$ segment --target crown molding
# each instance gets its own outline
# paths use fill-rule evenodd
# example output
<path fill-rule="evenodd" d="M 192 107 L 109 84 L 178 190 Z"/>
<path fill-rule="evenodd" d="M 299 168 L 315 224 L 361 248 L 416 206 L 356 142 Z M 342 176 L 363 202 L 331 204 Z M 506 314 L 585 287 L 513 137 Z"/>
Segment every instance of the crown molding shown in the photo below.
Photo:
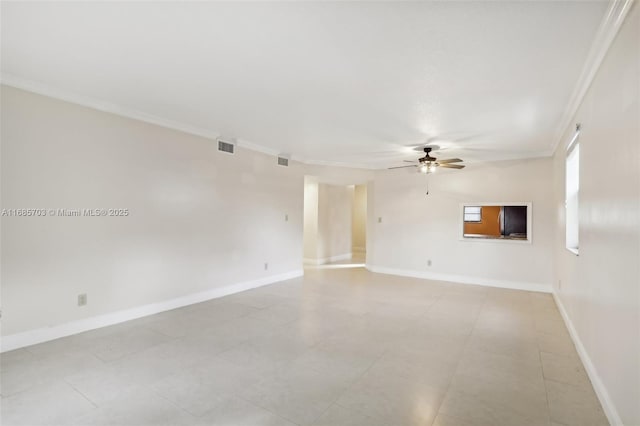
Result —
<path fill-rule="evenodd" d="M 220 133 L 185 123 L 167 119 L 150 114 L 125 106 L 103 101 L 95 98 L 82 95 L 69 91 L 52 87 L 48 85 L 26 79 L 9 74 L 3 73 L 0 77 L 0 83 L 4 85 L 12 87 L 79 105 L 93 109 L 152 124 L 167 128 L 202 137 L 215 140 L 221 136 Z"/>
<path fill-rule="evenodd" d="M 126 106 L 103 101 L 99 99 L 82 95 L 16 76 L 11 74 L 3 73 L 0 77 L 0 84 L 56 99 L 108 113 L 156 125 L 189 134 L 213 140 L 223 137 L 222 133 L 181 122 L 167 119 L 149 114 Z M 372 171 L 388 169 L 386 165 L 368 163 L 329 161 L 311 159 L 295 154 L 285 156 L 294 161 L 311 166 L 348 168 Z M 281 151 L 240 138 L 229 138 L 242 148 L 272 156 L 283 155 Z M 553 150 L 531 153 L 525 153 L 508 158 L 508 160 L 534 158 L 552 156 Z"/>
<path fill-rule="evenodd" d="M 0 77 L 1 84 L 41 95 L 105 112 L 175 130 L 213 140 L 217 140 L 223 136 L 221 133 L 181 122 L 167 119 L 149 114 L 129 107 L 103 101 L 99 99 L 78 94 L 70 91 L 64 90 L 9 74 L 3 73 Z M 280 151 L 242 139 L 232 139 L 239 147 L 269 155 L 278 156 Z"/>
<path fill-rule="evenodd" d="M 237 139 L 237 145 L 240 147 L 268 155 L 277 156 L 280 154 L 280 151 L 270 148 L 242 139 Z"/>
<path fill-rule="evenodd" d="M 336 167 L 351 168 L 367 170 L 377 170 L 378 168 L 370 164 L 360 163 L 352 163 L 332 161 L 317 160 L 313 160 L 300 158 L 298 161 L 308 165 L 319 166 Z M 295 155 L 293 159 L 296 159 Z"/>
<path fill-rule="evenodd" d="M 179 131 L 213 140 L 217 140 L 223 136 L 221 133 L 177 121 L 171 120 L 156 116 L 125 106 L 103 101 L 99 99 L 78 94 L 70 91 L 57 88 L 10 74 L 2 73 L 0 77 L 0 84 L 71 103 L 97 110 Z M 286 155 L 292 160 L 309 165 L 356 168 L 371 170 L 376 169 L 370 165 L 364 164 L 312 160 L 296 155 Z M 233 140 L 239 147 L 269 155 L 275 156 L 282 155 L 281 151 L 243 139 L 237 138 Z"/>
<path fill-rule="evenodd" d="M 609 49 L 620 29 L 634 1 L 635 0 L 614 0 L 611 1 L 597 32 L 586 60 L 575 86 L 572 94 L 561 119 L 550 147 L 550 152 L 554 153 L 560 144 L 567 129 L 570 125 L 587 92 Z"/>

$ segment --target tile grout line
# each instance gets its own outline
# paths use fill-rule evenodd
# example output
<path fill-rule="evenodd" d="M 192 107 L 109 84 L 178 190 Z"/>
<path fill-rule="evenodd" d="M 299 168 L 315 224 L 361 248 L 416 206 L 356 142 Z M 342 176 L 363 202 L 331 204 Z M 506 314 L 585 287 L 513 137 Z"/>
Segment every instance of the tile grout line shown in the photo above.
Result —
<path fill-rule="evenodd" d="M 366 375 L 369 370 L 374 367 L 376 363 L 382 359 L 385 355 L 387 351 L 382 354 L 356 379 L 337 397 L 323 413 L 314 420 L 314 422 L 316 421 L 333 406 L 336 405 L 342 408 L 350 409 L 358 413 L 363 415 L 368 418 L 373 418 L 367 413 L 365 413 L 357 409 L 346 407 L 342 405 L 338 402 L 338 399 L 345 394 L 355 386 L 357 381 Z M 444 294 L 440 293 L 436 301 L 430 304 L 427 308 L 424 313 L 419 316 L 419 318 L 423 318 L 427 316 L 429 312 L 436 303 L 442 299 Z M 407 329 L 411 328 L 408 324 Z"/>
<path fill-rule="evenodd" d="M 549 394 L 545 377 L 544 370 L 544 366 L 542 360 L 542 352 L 537 334 L 538 332 L 536 327 L 536 345 L 538 349 L 538 357 L 542 371 L 542 379 L 545 390 L 545 397 L 547 408 L 548 416 L 550 424 L 553 420 L 549 400 Z M 535 327 L 535 318 L 534 320 L 534 329 Z"/>
<path fill-rule="evenodd" d="M 348 408 L 341 405 L 338 401 L 341 397 L 354 388 L 358 381 L 364 377 L 375 364 L 383 358 L 386 352 L 382 353 L 376 360 L 372 362 L 370 366 L 365 370 L 358 377 L 353 379 L 349 385 L 343 389 L 343 390 L 329 405 L 321 414 L 314 419 L 314 423 L 326 413 L 332 406 L 337 405 L 343 408 Z M 358 410 L 354 410 L 370 418 L 372 417 Z"/>
<path fill-rule="evenodd" d="M 94 409 L 98 409 L 99 405 L 93 401 L 87 396 L 82 392 L 66 380 L 66 377 L 61 380 L 67 385 L 70 387 L 79 394 L 92 405 L 94 406 Z"/>
<path fill-rule="evenodd" d="M 186 409 L 182 407 L 168 398 L 164 396 L 155 390 L 155 389 L 148 385 L 142 385 L 142 387 L 148 390 L 154 395 L 163 400 L 167 402 L 175 408 L 183 412 L 196 419 L 200 417 L 193 414 Z"/>
<path fill-rule="evenodd" d="M 319 410 L 320 414 L 313 418 L 313 422 L 316 422 L 329 411 L 333 407 L 341 407 L 362 415 L 368 418 L 376 419 L 367 413 L 351 407 L 340 404 L 339 400 L 343 395 L 351 390 L 383 359 L 392 351 L 394 347 L 393 342 L 395 342 L 394 335 L 399 335 L 407 330 L 411 329 L 415 320 L 425 318 L 429 321 L 429 313 L 433 311 L 436 307 L 437 303 L 443 301 L 448 294 L 454 295 L 459 295 L 463 296 L 463 294 L 453 291 L 449 294 L 445 289 L 441 289 L 436 295 L 430 296 L 432 303 L 426 304 L 424 311 L 409 319 L 403 317 L 401 318 L 394 314 L 392 320 L 399 322 L 397 323 L 401 326 L 396 329 L 385 329 L 385 331 L 391 330 L 387 337 L 383 337 L 383 341 L 390 341 L 391 343 L 386 344 L 381 352 L 378 356 L 370 358 L 372 360 L 369 366 L 351 380 L 346 380 L 344 387 L 340 386 L 340 390 L 333 399 L 327 398 L 328 405 L 324 410 Z M 440 413 L 443 404 L 451 390 L 456 373 L 459 369 L 465 352 L 473 348 L 471 340 L 475 331 L 482 329 L 477 327 L 483 325 L 479 321 L 486 309 L 494 309 L 491 302 L 500 302 L 501 299 L 497 299 L 493 293 L 483 292 L 481 295 L 482 299 L 478 298 L 481 303 L 472 321 L 470 330 L 464 337 L 461 351 L 455 362 L 453 372 L 443 388 L 442 396 L 439 400 L 434 416 L 430 424 L 435 422 L 439 414 L 450 415 L 455 417 L 455 415 L 447 413 Z M 555 355 L 559 355 L 565 358 L 566 356 L 562 354 L 557 354 L 553 352 L 543 351 L 539 340 L 536 338 L 537 358 L 532 359 L 537 359 L 540 364 L 542 372 L 542 377 L 545 387 L 545 395 L 547 407 L 548 419 L 552 422 L 549 401 L 549 392 L 547 386 L 547 382 L 551 382 L 568 385 L 574 387 L 579 387 L 572 383 L 550 379 L 546 379 L 542 362 L 543 353 L 549 353 Z M 140 353 L 154 348 L 165 343 L 178 342 L 183 339 L 169 336 L 170 340 L 147 347 L 107 362 L 104 361 L 92 352 L 86 352 L 87 355 L 90 355 L 105 365 L 109 365 L 113 362 L 117 362 Z M 289 306 L 289 301 L 261 308 L 252 307 L 257 310 L 244 314 L 235 318 L 227 320 L 224 324 L 228 324 L 235 321 L 238 321 L 256 314 L 267 311 L 277 306 Z M 267 408 L 248 400 L 239 395 L 235 391 L 230 394 L 253 406 L 260 408 L 272 414 L 278 418 L 292 422 L 294 425 L 298 423 Z M 45 383 L 54 382 L 60 380 L 77 392 L 85 399 L 96 408 L 101 408 L 105 405 L 99 405 L 95 403 L 81 391 L 66 380 L 72 375 L 66 375 L 57 379 L 48 381 Z M 187 410 L 174 403 L 169 399 L 158 393 L 149 386 L 145 384 L 145 388 L 149 389 L 152 393 L 163 400 L 167 400 L 172 405 L 191 416 L 198 418 Z M 275 328 L 273 333 L 280 333 L 290 324 L 294 324 L 298 321 L 300 321 L 300 317 L 272 326 Z M 378 310 L 374 309 L 361 314 L 351 314 L 357 316 L 359 321 L 363 317 L 371 315 L 375 320 Z M 391 307 L 402 303 L 405 299 L 410 300 L 406 297 L 404 298 L 393 298 L 389 298 Z M 378 297 L 364 300 L 367 304 L 374 303 L 372 306 L 378 306 L 377 303 L 384 303 L 384 301 L 381 302 Z M 307 350 L 311 350 L 330 338 L 326 336 L 324 339 L 320 339 L 311 346 L 307 346 Z M 29 354 L 33 357 L 41 358 L 32 352 L 26 347 L 26 354 Z M 346 308 L 342 308 L 336 307 L 337 310 L 347 313 L 352 312 Z M 528 304 L 535 307 L 534 299 L 529 298 Z M 317 293 L 318 297 L 325 297 L 328 292 Z M 366 325 L 365 331 L 369 331 L 368 324 L 370 323 L 366 322 L 358 325 Z M 413 289 L 413 287 L 402 287 L 401 290 L 406 291 Z M 249 341 L 259 335 L 254 336 L 250 333 L 254 337 L 248 337 L 243 342 Z M 364 353 L 357 358 L 369 358 Z M 335 336 L 337 331 L 332 329 L 331 336 Z M 412 297 L 421 296 L 417 293 L 411 293 Z M 465 302 L 464 298 L 454 298 L 452 299 L 458 299 L 462 302 Z M 375 323 L 371 323 L 375 326 L 370 331 L 376 332 Z M 321 369 L 310 368 L 318 372 L 322 372 Z M 402 377 L 402 375 L 397 373 L 392 375 L 398 377 Z M 380 309 L 385 321 L 388 319 Z M 158 334 L 165 335 L 158 331 L 150 330 Z M 377 350 L 369 350 L 368 353 L 377 352 Z M 360 326 L 354 329 L 359 333 Z M 541 331 L 541 334 L 554 334 Z M 108 339 L 113 335 L 103 336 Z M 234 347 L 243 344 L 238 342 Z M 369 295 L 373 294 L 375 295 L 378 293 L 368 293 Z M 387 336 L 383 332 L 381 336 Z M 593 386 L 589 379 L 589 385 Z M 426 340 L 428 343 L 428 338 L 420 340 Z M 580 365 L 584 368 L 580 360 Z M 448 302 L 455 301 L 450 299 Z M 374 333 L 375 337 L 379 335 Z M 337 330 L 339 335 L 339 327 Z M 548 313 L 544 312 L 545 316 Z M 355 368 L 350 369 L 355 371 Z M 15 393 L 20 394 L 21 392 Z M 504 301 L 509 302 L 509 300 Z"/>
<path fill-rule="evenodd" d="M 446 399 L 448 394 L 450 390 L 455 376 L 462 360 L 462 357 L 466 349 L 472 334 L 475 329 L 477 325 L 478 319 L 482 310 L 486 306 L 488 296 L 485 292 L 483 302 L 481 307 L 478 312 L 474 320 L 473 326 L 470 331 L 466 338 L 463 346 L 462 353 L 456 362 L 456 366 L 449 380 L 445 390 L 443 394 L 443 397 L 439 404 L 434 417 L 430 424 L 431 426 L 435 422 L 439 414 L 443 404 Z"/>
<path fill-rule="evenodd" d="M 275 412 L 268 408 L 261 405 L 248 400 L 240 395 L 236 392 L 233 392 L 233 396 L 240 399 L 245 402 L 251 405 L 260 409 L 262 409 L 272 414 L 277 417 L 293 424 L 297 426 L 303 426 L 298 423 L 287 417 L 281 415 Z"/>
<path fill-rule="evenodd" d="M 312 424 L 316 422 L 320 418 L 334 405 L 337 405 L 343 408 L 347 408 L 341 405 L 337 402 L 340 398 L 354 387 L 360 379 L 361 379 L 381 360 L 388 351 L 387 349 L 379 355 L 360 375 L 352 380 L 331 402 L 325 410 L 324 410 L 314 419 Z M 361 413 L 368 417 L 372 417 L 364 413 Z"/>

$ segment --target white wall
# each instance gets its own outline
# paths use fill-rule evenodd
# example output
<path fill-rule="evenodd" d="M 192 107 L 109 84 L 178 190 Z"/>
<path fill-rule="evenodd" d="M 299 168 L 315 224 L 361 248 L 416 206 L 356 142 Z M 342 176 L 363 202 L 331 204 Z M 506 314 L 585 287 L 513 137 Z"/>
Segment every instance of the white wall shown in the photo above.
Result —
<path fill-rule="evenodd" d="M 366 249 L 367 201 L 367 188 L 366 184 L 354 185 L 352 208 L 352 251 L 355 253 L 364 253 Z"/>
<path fill-rule="evenodd" d="M 375 171 L 367 169 L 359 169 L 355 168 L 329 165 L 305 164 L 305 173 L 310 176 L 313 176 L 320 183 L 335 185 L 352 185 L 365 184 L 373 179 Z"/>
<path fill-rule="evenodd" d="M 369 191 L 370 222 L 368 236 L 367 263 L 370 269 L 376 271 L 481 284 L 549 291 L 552 278 L 552 237 L 555 230 L 553 219 L 553 201 L 549 194 L 552 181 L 552 161 L 544 159 L 499 162 L 468 166 L 465 170 L 441 170 L 430 176 L 430 194 L 426 195 L 426 175 L 403 169 L 393 171 L 387 170 L 376 172 L 375 181 Z M 532 202 L 532 243 L 467 240 L 461 241 L 460 204 L 466 202 Z M 430 258 L 432 266 L 427 266 Z"/>
<path fill-rule="evenodd" d="M 340 257 L 349 257 L 351 253 L 352 241 L 351 243 L 352 232 L 351 228 L 353 188 L 348 186 L 324 184 L 320 183 L 318 193 L 318 258 L 326 260 L 334 259 Z"/>
<path fill-rule="evenodd" d="M 303 233 L 304 253 L 305 262 L 310 263 L 315 263 L 318 256 L 318 185 L 317 178 L 309 176 L 305 176 L 304 181 L 304 229 Z"/>
<path fill-rule="evenodd" d="M 573 123 L 566 131 L 563 144 L 559 146 L 554 158 L 554 217 L 556 222 L 554 291 L 565 312 L 579 350 L 610 421 L 627 425 L 640 425 L 640 144 L 640 5 L 635 4 L 606 56 L 573 121 L 582 124 L 580 139 L 579 257 L 565 249 L 564 184 L 566 146 L 573 133 Z"/>
<path fill-rule="evenodd" d="M 2 86 L 2 208 L 129 208 L 129 217 L 2 217 L 2 332 L 4 336 L 179 297 L 232 284 L 301 270 L 303 250 L 303 169 L 293 161 L 288 168 L 278 166 L 274 157 L 242 149 L 233 156 L 218 152 L 214 141 Z M 77 296 L 87 292 L 88 306 L 77 308 Z"/>

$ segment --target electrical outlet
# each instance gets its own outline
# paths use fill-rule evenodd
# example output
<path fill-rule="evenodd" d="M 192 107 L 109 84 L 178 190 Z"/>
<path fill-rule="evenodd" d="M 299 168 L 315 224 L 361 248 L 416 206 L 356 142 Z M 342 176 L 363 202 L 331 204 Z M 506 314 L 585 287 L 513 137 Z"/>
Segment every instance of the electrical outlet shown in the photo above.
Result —
<path fill-rule="evenodd" d="M 562 281 L 560 280 L 558 280 L 558 288 L 561 289 L 562 287 Z"/>
<path fill-rule="evenodd" d="M 432 262 L 431 259 L 428 259 L 427 261 L 427 265 L 428 267 L 432 266 Z"/>
<path fill-rule="evenodd" d="M 288 223 L 289 218 L 288 214 L 285 214 L 285 221 L 287 221 Z"/>
<path fill-rule="evenodd" d="M 77 300 L 78 306 L 85 306 L 87 303 L 87 294 L 79 294 L 77 298 Z"/>
<path fill-rule="evenodd" d="M 382 223 L 382 217 L 378 217 L 378 223 Z"/>
<path fill-rule="evenodd" d="M 268 263 L 264 263 L 264 270 L 268 270 Z"/>

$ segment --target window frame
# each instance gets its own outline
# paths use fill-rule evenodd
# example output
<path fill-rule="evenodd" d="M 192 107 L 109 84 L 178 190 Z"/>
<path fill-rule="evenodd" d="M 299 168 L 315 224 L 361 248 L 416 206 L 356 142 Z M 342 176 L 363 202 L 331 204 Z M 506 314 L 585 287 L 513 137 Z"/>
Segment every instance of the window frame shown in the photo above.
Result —
<path fill-rule="evenodd" d="M 580 129 L 578 126 L 576 131 L 566 150 L 565 161 L 565 192 L 564 196 L 565 206 L 564 216 L 565 228 L 565 247 L 568 251 L 577 256 L 579 255 L 580 229 L 579 207 L 580 181 L 580 148 L 579 143 Z M 572 171 L 574 174 L 569 176 Z M 572 181 L 576 184 L 571 185 Z"/>
<path fill-rule="evenodd" d="M 463 208 L 463 217 L 464 223 L 482 223 L 482 206 L 475 206 L 465 205 Z M 476 208 L 475 207 L 479 208 L 479 212 L 475 213 L 467 213 L 467 208 L 471 208 L 472 207 Z M 477 220 L 467 220 L 466 217 L 468 215 L 475 215 L 475 214 L 479 215 Z"/>

